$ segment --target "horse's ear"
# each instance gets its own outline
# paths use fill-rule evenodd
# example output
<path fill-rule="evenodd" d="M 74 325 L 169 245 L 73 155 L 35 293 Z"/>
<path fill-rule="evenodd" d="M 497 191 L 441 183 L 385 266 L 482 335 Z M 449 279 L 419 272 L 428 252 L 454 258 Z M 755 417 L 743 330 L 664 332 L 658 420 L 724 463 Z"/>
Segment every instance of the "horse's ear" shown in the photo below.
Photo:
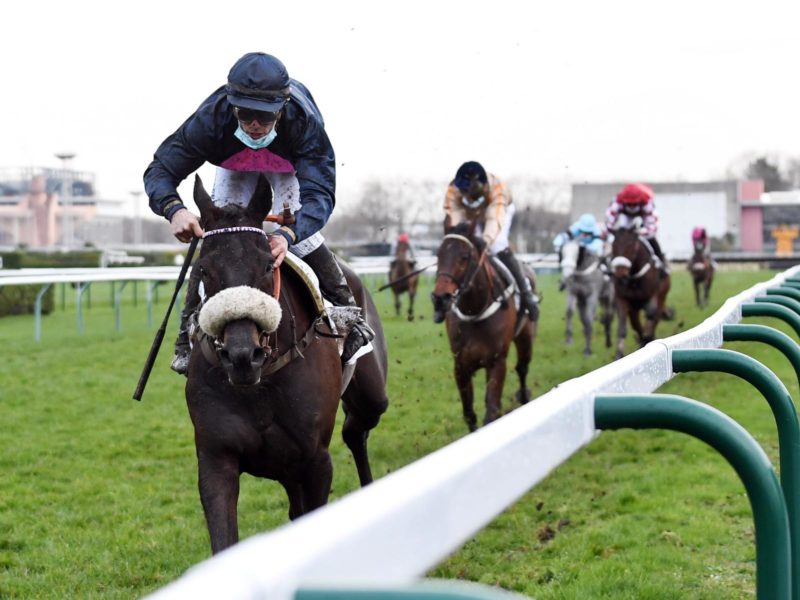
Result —
<path fill-rule="evenodd" d="M 248 205 L 248 213 L 255 219 L 257 219 L 259 224 L 264 221 L 272 209 L 273 201 L 273 194 L 271 186 L 269 182 L 263 174 L 259 174 L 256 186 Z"/>
<path fill-rule="evenodd" d="M 193 194 L 194 201 L 200 211 L 201 216 L 210 213 L 214 205 L 209 195 L 206 191 L 201 180 L 200 176 L 196 174 L 195 179 Z"/>

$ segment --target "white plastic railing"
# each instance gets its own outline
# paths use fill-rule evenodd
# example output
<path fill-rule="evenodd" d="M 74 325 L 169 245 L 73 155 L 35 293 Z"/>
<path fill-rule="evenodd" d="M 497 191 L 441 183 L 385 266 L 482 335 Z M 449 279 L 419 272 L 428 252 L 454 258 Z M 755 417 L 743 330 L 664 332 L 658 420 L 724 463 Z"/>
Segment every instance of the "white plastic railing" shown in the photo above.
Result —
<path fill-rule="evenodd" d="M 654 342 L 620 360 L 562 384 L 505 417 L 329 505 L 273 531 L 254 536 L 190 569 L 184 576 L 149 597 L 153 599 L 207 598 L 291 600 L 298 587 L 410 583 L 425 574 L 599 433 L 594 425 L 594 396 L 599 393 L 650 393 L 672 378 L 670 352 L 677 348 L 718 347 L 722 345 L 722 325 L 741 321 L 741 305 L 800 272 L 800 267 L 795 267 L 732 298 L 700 325 L 680 334 Z"/>

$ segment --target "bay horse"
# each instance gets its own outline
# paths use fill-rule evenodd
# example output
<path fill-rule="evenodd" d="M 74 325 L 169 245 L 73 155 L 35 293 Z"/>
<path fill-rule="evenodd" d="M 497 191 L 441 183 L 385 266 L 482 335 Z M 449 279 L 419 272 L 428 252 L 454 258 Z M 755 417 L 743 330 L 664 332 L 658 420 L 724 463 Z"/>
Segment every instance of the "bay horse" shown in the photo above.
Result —
<path fill-rule="evenodd" d="M 407 321 L 413 321 L 414 317 L 413 310 L 419 275 L 414 275 L 398 281 L 414 271 L 417 262 L 410 258 L 410 245 L 407 241 L 401 240 L 397 244 L 394 258 L 390 264 L 389 276 L 390 287 L 393 293 L 396 316 L 400 316 L 401 304 L 400 296 L 404 293 L 408 293 L 409 299 L 409 304 L 407 312 Z"/>
<path fill-rule="evenodd" d="M 193 193 L 206 234 L 194 268 L 198 270 L 204 299 L 194 336 L 185 394 L 195 436 L 200 496 L 214 554 L 238 542 L 237 506 L 241 473 L 279 481 L 289 498 L 289 519 L 294 519 L 327 503 L 332 483 L 332 462 L 328 449 L 341 396 L 344 412 L 343 437 L 354 458 L 362 487 L 372 481 L 367 450 L 367 436 L 387 407 L 386 388 L 387 364 L 386 343 L 374 304 L 357 277 L 346 265 L 342 266 L 355 297 L 376 334 L 372 352 L 360 358 L 345 391 L 336 337 L 301 275 L 285 263 L 275 272 L 268 237 L 260 227 L 272 204 L 271 188 L 262 175 L 247 207 L 233 205 L 215 206 L 197 176 Z"/>
<path fill-rule="evenodd" d="M 444 237 L 437 254 L 437 270 L 432 300 L 434 307 L 433 322 L 440 323 L 445 320 L 451 350 L 454 357 L 454 374 L 462 405 L 463 415 L 470 433 L 477 429 L 477 418 L 474 408 L 473 376 L 480 369 L 486 369 L 485 413 L 484 425 L 501 416 L 501 402 L 506 373 L 507 354 L 513 340 L 517 353 L 516 371 L 520 384 L 514 398 L 521 404 L 527 403 L 531 396 L 526 382 L 537 326 L 525 313 L 520 313 L 515 302 L 513 281 L 508 281 L 500 276 L 485 250 L 483 240 L 467 237 L 467 229 L 459 225 Z M 536 289 L 534 275 L 529 271 L 532 288 Z"/>
<path fill-rule="evenodd" d="M 694 252 L 687 266 L 692 276 L 696 302 L 696 306 L 702 308 L 708 304 L 709 293 L 714 277 L 714 268 L 711 259 L 705 252 L 705 244 L 701 241 L 694 244 Z"/>
<path fill-rule="evenodd" d="M 621 358 L 624 354 L 624 344 L 627 331 L 627 323 L 629 319 L 632 327 L 637 334 L 640 348 L 654 339 L 657 325 L 668 311 L 665 304 L 671 283 L 670 275 L 657 267 L 653 253 L 644 240 L 637 233 L 638 225 L 634 222 L 632 227 L 613 230 L 611 270 L 614 282 L 615 298 L 618 316 L 618 340 L 615 358 Z M 640 313 L 644 309 L 646 321 L 642 327 Z"/>
<path fill-rule="evenodd" d="M 610 278 L 602 267 L 601 257 L 588 251 L 575 240 L 567 240 L 561 248 L 560 266 L 562 277 L 562 284 L 566 290 L 567 304 L 565 319 L 565 343 L 570 346 L 573 342 L 573 332 L 572 323 L 573 315 L 577 309 L 583 328 L 585 342 L 583 354 L 588 357 L 592 353 L 593 326 L 598 306 L 600 310 L 600 321 L 604 327 L 606 349 L 611 347 L 611 329 L 614 307 L 614 289 Z"/>

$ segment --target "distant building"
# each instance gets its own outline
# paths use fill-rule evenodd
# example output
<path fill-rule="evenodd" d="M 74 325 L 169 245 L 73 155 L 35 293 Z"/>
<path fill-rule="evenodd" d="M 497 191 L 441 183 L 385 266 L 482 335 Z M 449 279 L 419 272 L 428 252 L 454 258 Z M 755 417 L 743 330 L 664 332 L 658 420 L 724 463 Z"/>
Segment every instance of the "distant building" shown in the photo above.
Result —
<path fill-rule="evenodd" d="M 777 242 L 770 231 L 782 224 L 789 226 L 800 223 L 800 198 L 796 204 L 797 212 L 788 209 L 788 203 L 762 201 L 764 185 L 761 180 L 749 181 L 725 180 L 706 182 L 644 182 L 653 189 L 659 220 L 658 239 L 667 256 L 674 258 L 686 258 L 691 252 L 691 231 L 696 226 L 704 226 L 712 238 L 723 238 L 729 241 L 733 250 L 775 252 Z M 570 217 L 572 221 L 585 212 L 594 214 L 598 219 L 604 219 L 605 210 L 619 191 L 627 182 L 573 184 Z M 785 243 L 792 231 L 776 230 Z"/>
<path fill-rule="evenodd" d="M 116 234 L 119 241 L 122 230 L 122 217 L 101 217 L 105 210 L 121 202 L 99 198 L 96 194 L 94 174 L 62 169 L 32 168 L 0 169 L 0 246 L 26 246 L 32 248 L 42 248 L 60 246 L 74 247 L 96 242 L 93 230 L 100 234 Z M 104 228 L 97 228 L 102 220 Z"/>

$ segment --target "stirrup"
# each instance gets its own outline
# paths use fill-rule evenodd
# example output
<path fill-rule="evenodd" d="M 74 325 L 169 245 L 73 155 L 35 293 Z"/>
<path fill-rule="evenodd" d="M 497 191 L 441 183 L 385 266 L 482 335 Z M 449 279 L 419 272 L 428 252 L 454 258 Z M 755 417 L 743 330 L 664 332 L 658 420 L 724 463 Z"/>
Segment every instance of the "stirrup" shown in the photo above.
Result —
<path fill-rule="evenodd" d="M 191 354 L 191 348 L 187 345 L 177 345 L 175 351 L 175 355 L 170 366 L 172 370 L 182 375 L 187 375 Z"/>

